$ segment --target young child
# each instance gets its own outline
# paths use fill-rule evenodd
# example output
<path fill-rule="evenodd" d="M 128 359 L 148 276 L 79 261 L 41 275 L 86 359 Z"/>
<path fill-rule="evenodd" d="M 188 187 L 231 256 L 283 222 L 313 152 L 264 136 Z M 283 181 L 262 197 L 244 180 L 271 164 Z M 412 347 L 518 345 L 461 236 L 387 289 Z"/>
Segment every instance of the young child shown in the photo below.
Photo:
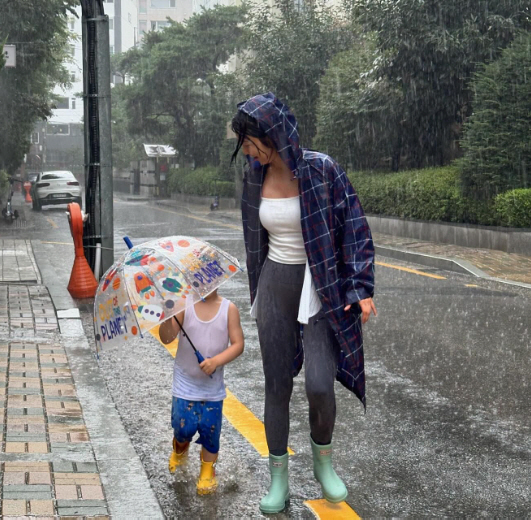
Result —
<path fill-rule="evenodd" d="M 217 480 L 215 476 L 215 466 L 218 456 L 222 419 L 222 411 L 223 401 L 226 396 L 223 373 L 223 367 L 243 353 L 244 347 L 244 340 L 238 308 L 227 299 L 220 297 L 215 291 L 201 301 L 189 306 L 175 317 L 166 321 L 160 326 L 159 333 L 162 343 L 169 344 L 179 335 L 179 343 L 174 365 L 172 413 L 172 426 L 174 430 L 173 451 L 169 460 L 169 470 L 172 474 L 186 460 L 190 442 L 195 434 L 199 432 L 198 443 L 202 445 L 200 474 L 197 484 L 197 491 L 200 495 L 212 493 L 217 489 Z M 187 336 L 205 359 L 200 365 Z M 183 324 L 184 334 L 178 324 Z"/>

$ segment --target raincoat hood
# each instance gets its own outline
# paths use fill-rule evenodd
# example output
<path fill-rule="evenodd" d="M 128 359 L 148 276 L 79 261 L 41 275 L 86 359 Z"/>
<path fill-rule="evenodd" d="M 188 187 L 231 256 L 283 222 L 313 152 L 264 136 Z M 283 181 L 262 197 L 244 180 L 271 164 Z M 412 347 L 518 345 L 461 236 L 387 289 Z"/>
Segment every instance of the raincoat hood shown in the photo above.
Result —
<path fill-rule="evenodd" d="M 284 163 L 288 166 L 295 176 L 299 176 L 298 164 L 303 154 L 299 144 L 298 124 L 295 117 L 287 105 L 282 102 L 272 93 L 267 93 L 252 97 L 246 101 L 238 104 L 238 109 L 257 120 L 259 126 L 268 136 L 273 142 Z"/>

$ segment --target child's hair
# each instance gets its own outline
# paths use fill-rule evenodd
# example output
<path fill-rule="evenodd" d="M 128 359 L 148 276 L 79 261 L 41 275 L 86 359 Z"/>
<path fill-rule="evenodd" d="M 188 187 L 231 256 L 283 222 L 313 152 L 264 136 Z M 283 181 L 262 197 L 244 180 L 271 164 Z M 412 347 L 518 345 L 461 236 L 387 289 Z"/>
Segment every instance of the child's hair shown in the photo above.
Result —
<path fill-rule="evenodd" d="M 231 158 L 231 164 L 235 160 L 241 148 L 246 137 L 248 136 L 257 138 L 266 146 L 270 148 L 276 148 L 273 142 L 263 129 L 261 129 L 257 120 L 243 111 L 239 110 L 232 120 L 231 127 L 233 131 L 237 136 L 238 141 L 234 152 Z"/>

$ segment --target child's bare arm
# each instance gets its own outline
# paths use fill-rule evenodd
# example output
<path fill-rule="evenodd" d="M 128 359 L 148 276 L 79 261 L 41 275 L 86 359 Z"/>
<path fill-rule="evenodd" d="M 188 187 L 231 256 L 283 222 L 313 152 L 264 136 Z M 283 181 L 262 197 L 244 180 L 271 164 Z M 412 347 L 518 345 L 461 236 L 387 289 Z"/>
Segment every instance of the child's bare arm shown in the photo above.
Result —
<path fill-rule="evenodd" d="M 165 321 L 160 325 L 159 332 L 159 336 L 163 344 L 167 344 L 171 343 L 176 338 L 180 331 L 180 325 L 176 322 L 175 317 L 179 320 L 179 323 L 183 323 L 185 311 L 183 310 L 175 316 Z"/>
<path fill-rule="evenodd" d="M 211 358 L 209 358 L 200 364 L 200 368 L 208 375 L 210 375 L 214 372 L 216 368 L 225 365 L 229 363 L 241 355 L 244 349 L 244 337 L 241 325 L 239 312 L 237 307 L 231 302 L 228 312 L 228 329 L 230 342 L 230 346 L 225 350 L 219 354 Z"/>

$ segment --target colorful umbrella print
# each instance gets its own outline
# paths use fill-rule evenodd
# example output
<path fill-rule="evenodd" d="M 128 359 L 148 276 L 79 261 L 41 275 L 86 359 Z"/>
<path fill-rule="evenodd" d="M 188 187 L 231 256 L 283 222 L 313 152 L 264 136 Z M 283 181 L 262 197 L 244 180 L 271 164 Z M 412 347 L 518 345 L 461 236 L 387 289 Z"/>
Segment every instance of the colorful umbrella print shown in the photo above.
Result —
<path fill-rule="evenodd" d="M 210 243 L 196 238 L 181 236 L 172 236 L 151 241 L 135 246 L 119 259 L 104 275 L 96 293 L 94 310 L 95 336 L 98 349 L 105 346 L 121 344 L 154 328 L 167 319 L 185 309 L 188 299 L 194 303 L 205 297 L 241 270 L 238 260 Z"/>

